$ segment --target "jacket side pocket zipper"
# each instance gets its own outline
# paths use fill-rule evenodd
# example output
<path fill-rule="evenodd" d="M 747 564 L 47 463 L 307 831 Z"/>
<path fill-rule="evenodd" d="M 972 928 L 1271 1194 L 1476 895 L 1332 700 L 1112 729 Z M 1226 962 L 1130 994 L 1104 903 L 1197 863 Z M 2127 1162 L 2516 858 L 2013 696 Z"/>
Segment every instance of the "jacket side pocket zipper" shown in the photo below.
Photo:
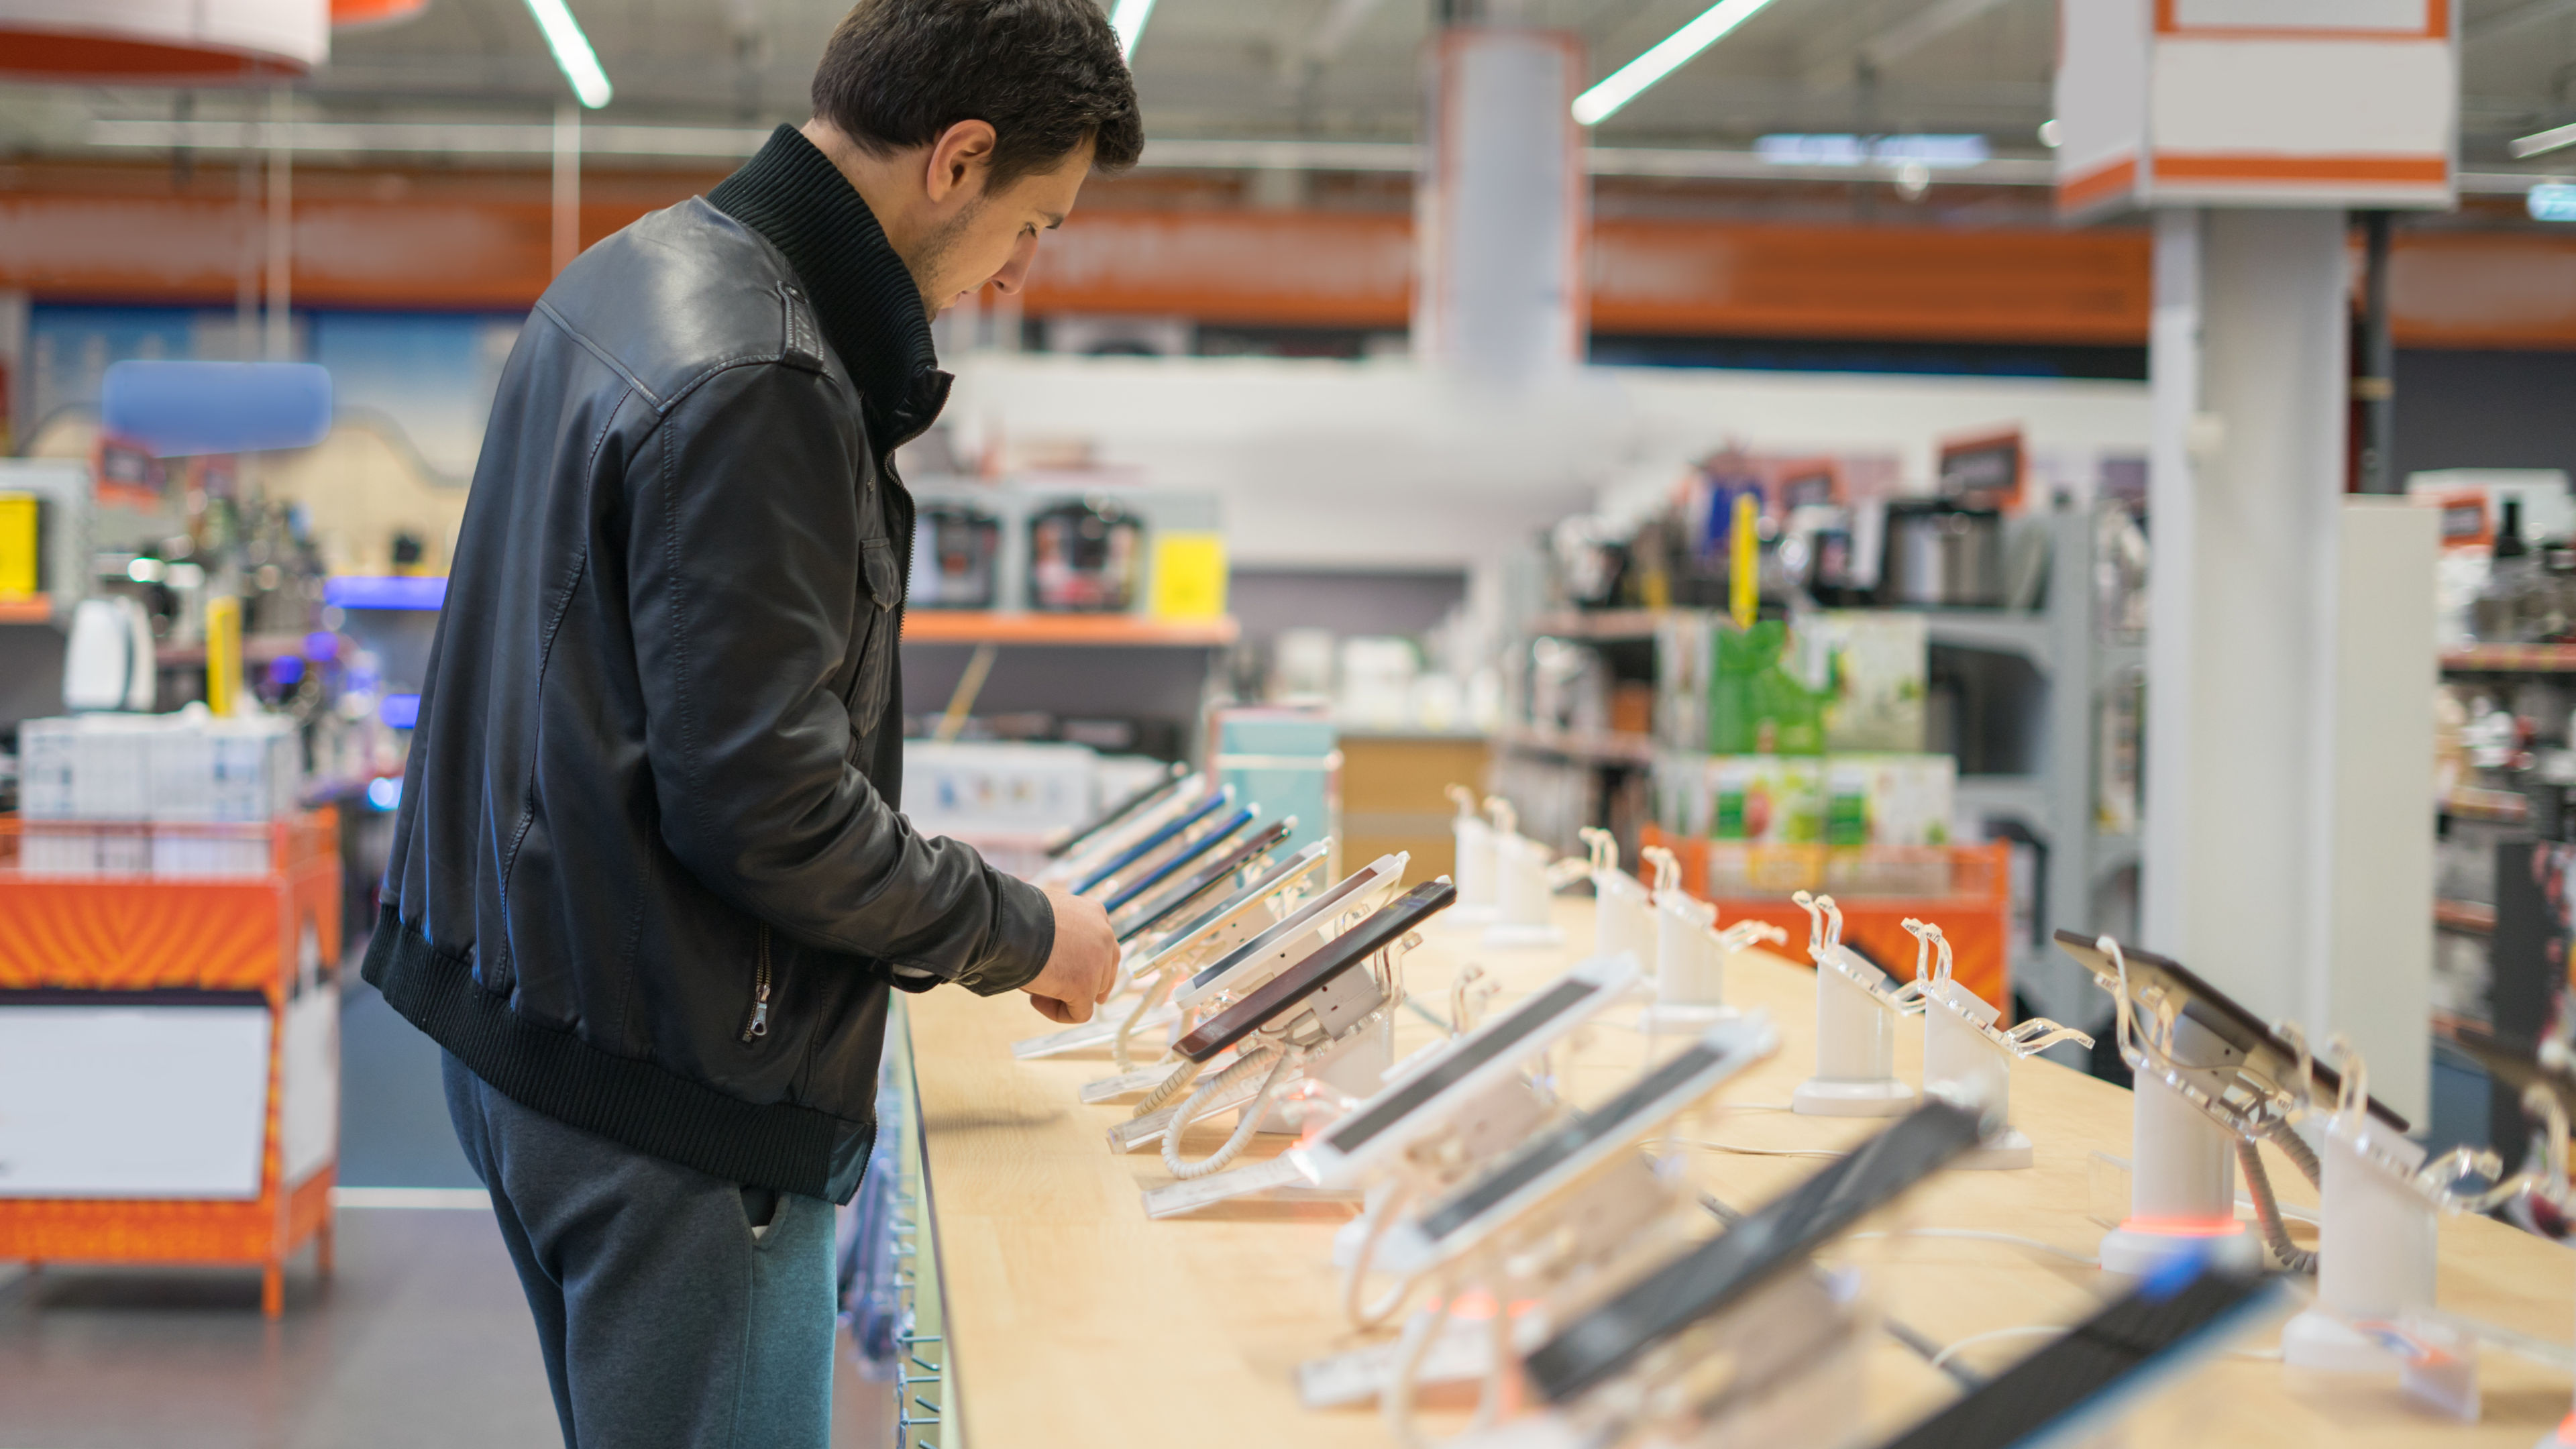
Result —
<path fill-rule="evenodd" d="M 767 1035 L 772 979 L 769 945 L 770 932 L 765 923 L 758 928 L 754 1004 L 749 1020 L 741 1035 L 741 1042 L 749 1044 Z"/>

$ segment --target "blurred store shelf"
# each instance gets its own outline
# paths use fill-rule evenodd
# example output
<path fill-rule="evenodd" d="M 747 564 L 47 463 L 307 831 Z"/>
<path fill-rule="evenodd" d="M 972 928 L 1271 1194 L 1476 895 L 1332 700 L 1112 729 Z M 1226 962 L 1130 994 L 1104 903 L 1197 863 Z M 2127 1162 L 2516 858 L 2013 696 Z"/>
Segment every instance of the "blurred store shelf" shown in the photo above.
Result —
<path fill-rule="evenodd" d="M 1533 724 L 1506 724 L 1496 731 L 1494 739 L 1507 747 L 1545 752 L 1587 762 L 1644 766 L 1652 764 L 1656 750 L 1651 736 L 1641 733 L 1588 730 L 1569 730 Z"/>
<path fill-rule="evenodd" d="M 2533 644 L 2485 643 L 2447 651 L 2441 656 L 2444 671 L 2473 673 L 2490 672 L 2576 673 L 2576 644 Z"/>
<path fill-rule="evenodd" d="M 1241 626 L 1231 617 L 1200 620 L 1170 620 L 1127 614 L 1053 614 L 921 609 L 906 611 L 902 641 L 908 644 L 1111 646 L 1124 647 L 1226 647 L 1237 641 Z"/>

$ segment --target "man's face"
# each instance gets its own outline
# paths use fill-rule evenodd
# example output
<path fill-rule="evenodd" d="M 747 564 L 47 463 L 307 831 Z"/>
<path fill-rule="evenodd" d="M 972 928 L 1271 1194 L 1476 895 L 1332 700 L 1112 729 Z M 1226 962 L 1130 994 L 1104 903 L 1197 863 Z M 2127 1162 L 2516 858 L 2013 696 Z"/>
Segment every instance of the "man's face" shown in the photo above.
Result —
<path fill-rule="evenodd" d="M 1071 210 L 1091 164 L 1092 147 L 1087 141 L 1051 169 L 1024 174 L 997 192 L 985 192 L 979 182 L 969 182 L 975 193 L 963 200 L 957 212 L 929 235 L 909 263 L 927 307 L 934 315 L 962 302 L 988 283 L 1005 293 L 1019 291 L 1035 256 L 1041 233 L 1059 226 Z"/>

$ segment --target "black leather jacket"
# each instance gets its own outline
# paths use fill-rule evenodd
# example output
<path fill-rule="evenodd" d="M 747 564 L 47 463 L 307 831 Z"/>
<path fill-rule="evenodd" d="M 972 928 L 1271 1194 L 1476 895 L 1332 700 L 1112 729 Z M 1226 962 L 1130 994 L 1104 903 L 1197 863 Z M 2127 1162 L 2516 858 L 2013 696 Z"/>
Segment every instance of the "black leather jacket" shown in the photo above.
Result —
<path fill-rule="evenodd" d="M 856 193 L 810 142 L 783 126 L 757 158 L 709 195 L 648 216 L 584 253 L 544 293 L 508 360 L 472 486 L 409 758 L 380 919 L 363 971 L 393 1005 L 502 1093 L 563 1121 L 727 1179 L 846 1202 L 867 1161 L 889 985 L 1007 991 L 1035 977 L 1054 937 L 1048 900 L 951 840 L 921 838 L 901 814 L 898 651 L 913 509 L 885 454 L 929 425 L 947 396 L 915 284 Z"/>

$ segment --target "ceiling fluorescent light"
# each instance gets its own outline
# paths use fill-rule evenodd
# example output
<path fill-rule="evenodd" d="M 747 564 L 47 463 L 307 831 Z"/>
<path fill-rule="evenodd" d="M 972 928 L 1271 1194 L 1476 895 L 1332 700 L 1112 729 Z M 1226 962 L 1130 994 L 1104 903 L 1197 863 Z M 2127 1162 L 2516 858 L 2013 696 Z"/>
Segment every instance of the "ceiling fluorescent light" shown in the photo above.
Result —
<path fill-rule="evenodd" d="M 528 8 L 539 25 L 555 60 L 582 106 L 595 109 L 605 106 L 612 97 L 612 88 L 593 49 L 564 0 L 527 0 Z"/>
<path fill-rule="evenodd" d="M 2516 159 L 2525 159 L 2560 149 L 2576 143 L 2576 123 L 2545 130 L 2515 139 L 2509 143 L 2509 154 Z"/>
<path fill-rule="evenodd" d="M 1582 94 L 1571 105 L 1575 122 L 1588 126 L 1598 124 L 1765 8 L 1772 0 L 1720 0 L 1696 18 Z"/>
<path fill-rule="evenodd" d="M 1132 58 L 1139 39 L 1154 9 L 1155 0 L 1116 0 L 1111 17 L 1111 24 L 1118 37 L 1123 58 Z"/>

